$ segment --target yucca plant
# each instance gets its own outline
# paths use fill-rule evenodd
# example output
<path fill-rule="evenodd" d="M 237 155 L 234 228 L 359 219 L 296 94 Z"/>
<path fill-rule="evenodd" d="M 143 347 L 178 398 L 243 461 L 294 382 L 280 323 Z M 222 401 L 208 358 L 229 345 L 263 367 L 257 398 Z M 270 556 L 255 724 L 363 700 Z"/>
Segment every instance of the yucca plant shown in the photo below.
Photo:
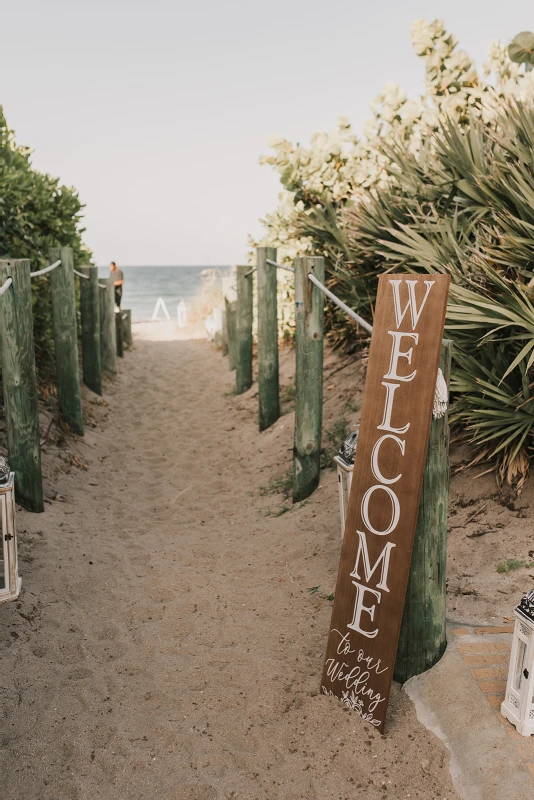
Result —
<path fill-rule="evenodd" d="M 386 270 L 450 273 L 452 281 L 446 333 L 454 340 L 451 418 L 458 434 L 474 445 L 474 461 L 494 460 L 500 480 L 520 486 L 527 475 L 534 445 L 534 105 L 507 102 L 490 122 L 472 118 L 466 126 L 445 118 L 439 131 L 427 140 L 417 155 L 403 142 L 384 144 L 383 151 L 389 165 L 390 184 L 332 215 L 319 208 L 301 215 L 298 225 L 328 257 L 329 283 L 345 302 L 372 315 L 378 275 Z M 333 340 L 341 347 L 357 340 L 352 324 L 340 324 L 337 315 L 331 318 Z"/>

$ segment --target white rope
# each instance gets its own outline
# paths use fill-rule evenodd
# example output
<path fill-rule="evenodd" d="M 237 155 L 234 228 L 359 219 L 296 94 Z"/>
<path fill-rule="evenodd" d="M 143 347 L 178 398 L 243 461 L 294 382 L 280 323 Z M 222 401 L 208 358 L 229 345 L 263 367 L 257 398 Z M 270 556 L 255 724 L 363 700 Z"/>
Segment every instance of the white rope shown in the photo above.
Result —
<path fill-rule="evenodd" d="M 98 287 L 102 289 L 107 289 L 107 286 L 104 284 L 98 283 Z"/>
<path fill-rule="evenodd" d="M 0 289 L 0 296 L 2 296 L 12 284 L 13 282 L 11 277 L 8 277 L 1 288 Z"/>
<path fill-rule="evenodd" d="M 448 405 L 448 390 L 446 382 L 441 369 L 438 368 L 433 407 L 433 419 L 441 419 L 446 413 Z M 308 273 L 309 280 L 350 317 L 370 333 L 372 333 L 373 327 L 358 315 L 315 278 L 314 274 Z"/>
<path fill-rule="evenodd" d="M 251 269 L 246 273 L 245 273 L 244 277 L 247 277 L 256 271 L 256 267 L 255 267 Z"/>
<path fill-rule="evenodd" d="M 75 269 L 74 268 L 73 272 L 81 278 L 85 279 L 89 279 L 89 276 L 82 273 Z"/>
<path fill-rule="evenodd" d="M 294 268 L 288 266 L 282 265 L 276 262 L 269 259 L 266 259 L 266 263 L 276 267 L 277 268 L 285 270 L 294 273 Z"/>
<path fill-rule="evenodd" d="M 333 302 L 362 327 L 370 333 L 372 333 L 372 326 L 357 314 L 338 298 L 328 289 L 311 273 L 308 274 L 308 279 L 318 288 Z"/>
<path fill-rule="evenodd" d="M 57 267 L 61 265 L 61 259 L 56 261 L 56 262 L 49 266 L 40 270 L 30 273 L 31 278 L 43 275 L 53 270 Z"/>

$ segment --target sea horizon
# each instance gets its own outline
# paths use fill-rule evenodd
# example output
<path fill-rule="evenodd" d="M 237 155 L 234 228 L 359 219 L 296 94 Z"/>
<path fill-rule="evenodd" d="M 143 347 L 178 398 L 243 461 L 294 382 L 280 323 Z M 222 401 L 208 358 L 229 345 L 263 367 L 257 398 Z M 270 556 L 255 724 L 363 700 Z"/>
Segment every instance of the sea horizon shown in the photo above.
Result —
<path fill-rule="evenodd" d="M 209 266 L 205 265 L 177 265 L 173 266 L 151 265 L 118 265 L 124 276 L 122 303 L 122 309 L 131 309 L 133 321 L 149 320 L 155 317 L 161 319 L 178 319 L 178 304 L 186 304 L 188 316 L 201 313 L 199 308 L 209 305 L 208 298 L 216 298 L 218 289 L 222 288 L 222 278 L 232 268 L 228 265 Z M 99 277 L 108 277 L 110 273 L 109 266 L 98 266 Z"/>

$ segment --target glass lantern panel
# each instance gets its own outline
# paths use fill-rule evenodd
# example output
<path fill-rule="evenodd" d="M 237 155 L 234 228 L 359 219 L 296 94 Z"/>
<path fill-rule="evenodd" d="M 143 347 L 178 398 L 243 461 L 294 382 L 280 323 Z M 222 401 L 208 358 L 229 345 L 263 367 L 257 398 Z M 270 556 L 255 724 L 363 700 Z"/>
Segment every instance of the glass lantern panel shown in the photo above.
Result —
<path fill-rule="evenodd" d="M 519 639 L 518 646 L 517 656 L 514 674 L 513 688 L 518 691 L 520 690 L 521 682 L 523 677 L 523 673 L 524 663 L 526 651 L 526 645 L 524 641 L 520 640 Z"/>

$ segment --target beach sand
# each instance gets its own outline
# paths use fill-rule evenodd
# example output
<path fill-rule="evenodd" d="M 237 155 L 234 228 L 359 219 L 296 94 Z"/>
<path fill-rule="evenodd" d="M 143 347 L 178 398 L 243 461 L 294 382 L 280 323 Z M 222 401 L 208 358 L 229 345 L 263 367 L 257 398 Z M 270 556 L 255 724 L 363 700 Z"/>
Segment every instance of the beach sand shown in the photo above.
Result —
<path fill-rule="evenodd" d="M 7 800 L 113 799 L 216 800 L 340 800 L 356 798 L 454 798 L 445 746 L 417 721 L 412 703 L 398 685 L 393 687 L 385 737 L 333 699 L 318 694 L 340 549 L 337 479 L 333 470 L 324 471 L 320 487 L 308 502 L 294 507 L 280 495 L 264 492 L 272 479 L 283 475 L 291 462 L 293 415 L 290 410 L 271 430 L 258 434 L 256 387 L 236 399 L 227 361 L 206 341 L 179 338 L 157 325 L 135 326 L 135 350 L 124 357 L 117 377 L 106 385 L 104 401 L 85 391 L 88 424 L 84 440 L 73 441 L 55 433 L 44 446 L 46 512 L 40 515 L 17 513 L 23 590 L 19 601 L 0 606 L 0 649 L 2 656 L 1 796 Z M 325 364 L 325 428 L 343 413 L 353 422 L 357 419 L 362 387 L 360 363 L 328 355 Z M 282 380 L 291 384 L 294 356 L 282 351 Z"/>

